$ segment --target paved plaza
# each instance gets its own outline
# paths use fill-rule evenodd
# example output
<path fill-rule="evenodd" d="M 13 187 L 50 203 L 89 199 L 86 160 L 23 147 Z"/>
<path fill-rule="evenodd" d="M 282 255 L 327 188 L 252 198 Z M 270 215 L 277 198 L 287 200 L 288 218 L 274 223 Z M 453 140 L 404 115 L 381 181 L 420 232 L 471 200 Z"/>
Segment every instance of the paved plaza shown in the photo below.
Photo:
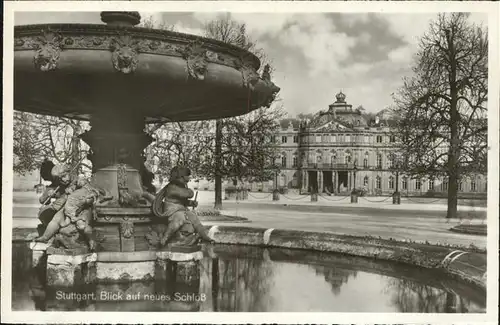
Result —
<path fill-rule="evenodd" d="M 392 205 L 392 199 L 372 197 L 364 198 L 359 198 L 359 203 L 351 205 L 349 197 L 320 197 L 318 202 L 311 202 L 309 196 L 301 196 L 294 194 L 280 197 L 279 201 L 273 202 L 271 196 L 266 193 L 250 193 L 249 199 L 244 201 L 224 200 L 222 213 L 229 215 L 245 217 L 251 221 L 244 226 L 311 231 L 319 231 L 364 236 L 377 236 L 394 239 L 467 246 L 472 245 L 482 248 L 486 248 L 486 236 L 451 233 L 448 229 L 460 223 L 485 223 L 486 208 L 476 204 L 459 206 L 463 220 L 448 220 L 444 218 L 446 211 L 445 200 L 434 201 L 422 198 L 414 199 L 424 203 L 410 202 L 406 199 L 402 199 L 401 205 Z M 38 223 L 36 216 L 39 205 L 36 194 L 32 192 L 14 192 L 13 227 L 26 228 L 35 228 Z M 206 191 L 200 191 L 198 196 L 199 204 L 199 209 L 209 209 L 213 206 L 214 192 Z M 207 222 L 206 224 L 225 225 L 220 222 Z"/>

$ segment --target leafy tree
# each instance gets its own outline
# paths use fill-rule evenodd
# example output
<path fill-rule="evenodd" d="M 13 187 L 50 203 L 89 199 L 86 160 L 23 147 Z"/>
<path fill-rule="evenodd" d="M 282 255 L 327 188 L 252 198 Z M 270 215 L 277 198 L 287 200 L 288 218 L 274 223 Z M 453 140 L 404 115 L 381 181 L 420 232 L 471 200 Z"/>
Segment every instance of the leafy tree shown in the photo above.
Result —
<path fill-rule="evenodd" d="M 401 151 L 404 157 L 404 168 L 407 173 L 415 177 L 430 175 L 430 177 L 443 176 L 448 178 L 448 209 L 447 218 L 455 218 L 457 214 L 457 201 L 458 183 L 460 179 L 472 173 L 486 173 L 487 157 L 487 115 L 488 40 L 487 33 L 482 27 L 471 23 L 466 13 L 440 14 L 436 21 L 432 22 L 428 32 L 421 38 L 420 47 L 413 69 L 414 75 L 404 80 L 404 84 L 395 96 L 395 113 L 401 117 L 395 134 L 401 137 Z"/>

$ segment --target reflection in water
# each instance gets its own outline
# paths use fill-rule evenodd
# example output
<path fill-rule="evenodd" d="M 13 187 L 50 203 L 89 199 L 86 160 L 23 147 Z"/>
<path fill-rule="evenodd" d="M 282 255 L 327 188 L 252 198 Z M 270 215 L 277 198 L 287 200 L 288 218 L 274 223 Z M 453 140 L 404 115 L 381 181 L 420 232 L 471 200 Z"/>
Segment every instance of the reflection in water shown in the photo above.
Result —
<path fill-rule="evenodd" d="M 315 269 L 317 275 L 323 275 L 326 282 L 330 284 L 332 292 L 337 296 L 340 292 L 342 286 L 347 283 L 350 277 L 356 277 L 357 271 L 355 270 L 343 269 L 335 267 L 315 266 L 311 266 L 311 268 Z"/>
<path fill-rule="evenodd" d="M 141 298 L 136 300 L 114 300 L 84 299 L 79 301 L 57 299 L 57 294 L 61 289 L 45 287 L 43 270 L 33 271 L 31 267 L 31 252 L 25 244 L 13 244 L 12 310 L 69 310 L 92 311 L 219 311 L 223 312 L 320 311 L 355 312 L 405 312 L 428 313 L 461 313 L 485 311 L 485 294 L 457 284 L 442 276 L 415 268 L 411 270 L 392 264 L 344 257 L 331 254 L 326 257 L 304 252 L 301 258 L 288 256 L 276 250 L 273 259 L 281 262 L 269 260 L 269 253 L 260 249 L 242 250 L 222 245 L 216 257 L 207 257 L 200 262 L 200 281 L 188 286 L 173 283 L 156 281 L 121 284 L 97 284 L 65 289 L 65 292 L 100 296 L 100 292 L 108 292 L 134 295 L 141 294 Z M 164 296 L 172 297 L 176 294 L 195 294 L 204 298 L 200 301 L 188 302 L 158 299 Z M 144 299 L 148 295 L 156 299 Z"/>
<path fill-rule="evenodd" d="M 444 313 L 464 313 L 476 311 L 477 306 L 469 300 L 459 295 L 450 288 L 444 285 L 438 289 L 432 287 L 420 285 L 412 281 L 403 279 L 389 279 L 386 292 L 392 295 L 391 301 L 402 312 Z"/>

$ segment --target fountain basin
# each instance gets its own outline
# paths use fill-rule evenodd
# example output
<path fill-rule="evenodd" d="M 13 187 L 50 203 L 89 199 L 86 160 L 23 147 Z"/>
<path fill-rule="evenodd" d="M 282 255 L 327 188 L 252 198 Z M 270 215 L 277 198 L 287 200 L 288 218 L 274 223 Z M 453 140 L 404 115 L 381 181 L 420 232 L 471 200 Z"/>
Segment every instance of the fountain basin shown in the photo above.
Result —
<path fill-rule="evenodd" d="M 482 289 L 451 277 L 442 270 L 430 269 L 404 264 L 333 253 L 271 247 L 265 248 L 241 245 L 217 245 L 204 248 L 204 256 L 199 265 L 200 278 L 190 282 L 184 282 L 170 278 L 150 278 L 145 281 L 130 281 L 117 284 L 106 281 L 96 281 L 90 284 L 67 287 L 47 286 L 33 280 L 27 281 L 31 258 L 25 244 L 13 244 L 19 258 L 14 261 L 13 310 L 28 310 L 131 311 L 244 311 L 256 312 L 279 311 L 285 312 L 298 311 L 377 312 L 453 313 L 484 312 L 486 304 L 485 293 Z M 96 253 L 105 260 L 103 253 Z"/>
<path fill-rule="evenodd" d="M 262 106 L 268 105 L 279 90 L 268 78 L 259 76 L 256 71 L 260 64 L 258 58 L 243 49 L 207 38 L 167 31 L 115 25 L 75 24 L 20 25 L 15 27 L 14 68 L 14 98 L 16 110 L 88 120 L 92 115 L 110 112 L 144 116 L 147 123 L 161 121 L 183 121 L 211 119 L 242 115 Z"/>

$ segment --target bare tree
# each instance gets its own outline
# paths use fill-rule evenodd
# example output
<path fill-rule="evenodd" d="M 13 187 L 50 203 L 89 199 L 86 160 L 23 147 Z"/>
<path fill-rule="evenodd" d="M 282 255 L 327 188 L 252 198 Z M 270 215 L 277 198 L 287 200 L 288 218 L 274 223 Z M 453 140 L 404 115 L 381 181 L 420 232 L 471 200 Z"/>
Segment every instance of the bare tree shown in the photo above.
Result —
<path fill-rule="evenodd" d="M 277 130 L 279 119 L 284 116 L 283 107 L 278 109 L 262 108 L 243 116 L 206 122 L 190 122 L 151 126 L 147 129 L 156 139 L 149 149 L 148 158 L 156 160 L 155 165 L 159 168 L 155 171 L 162 177 L 168 175 L 170 168 L 176 164 L 180 163 L 191 168 L 197 177 L 203 177 L 209 180 L 215 180 L 215 208 L 222 208 L 222 178 L 226 177 L 238 181 L 246 180 L 251 181 L 269 180 L 275 172 L 276 146 L 269 141 L 270 135 Z M 263 50 L 257 47 L 247 33 L 245 24 L 233 20 L 230 14 L 221 14 L 216 19 L 206 22 L 203 27 L 206 37 L 213 38 L 228 44 L 240 47 L 256 55 L 261 61 L 260 71 L 263 71 L 265 66 L 269 61 Z M 142 21 L 142 27 L 175 30 L 175 26 L 155 21 L 152 16 Z M 204 134 L 201 138 L 196 135 Z M 271 66 L 268 72 L 273 71 Z"/>
<path fill-rule="evenodd" d="M 487 157 L 487 115 L 488 39 L 487 33 L 482 27 L 471 23 L 465 13 L 440 14 L 438 19 L 431 23 L 429 30 L 421 39 L 413 76 L 404 80 L 404 84 L 395 97 L 396 106 L 395 112 L 400 118 L 396 133 L 401 140 L 401 148 L 404 158 L 404 168 L 407 173 L 416 177 L 427 175 L 431 177 L 442 176 L 448 178 L 448 209 L 447 218 L 455 218 L 457 214 L 457 203 L 458 183 L 462 177 L 472 173 L 486 173 Z"/>
<path fill-rule="evenodd" d="M 75 165 L 87 154 L 88 148 L 78 137 L 83 131 L 86 126 L 84 122 L 61 117 L 48 116 L 16 111 L 14 114 L 14 123 L 13 127 L 14 139 L 14 143 L 13 150 L 15 158 L 14 165 L 14 172 L 22 174 L 36 170 L 44 159 L 48 159 L 52 160 L 56 163 L 63 164 Z M 82 162 L 77 170 L 82 173 L 85 169 L 90 170 L 92 167 Z"/>
<path fill-rule="evenodd" d="M 152 29 L 158 29 L 163 30 L 176 31 L 175 26 L 174 24 L 169 24 L 164 21 L 159 21 L 155 20 L 153 16 L 143 17 L 138 27 L 140 27 Z"/>
<path fill-rule="evenodd" d="M 216 149 L 214 170 L 216 171 L 215 180 L 215 208 L 222 208 L 222 175 L 227 172 L 226 176 L 242 175 L 251 170 L 247 161 L 240 161 L 242 164 L 237 164 L 235 158 L 239 155 L 224 159 L 224 153 L 221 147 L 225 145 L 228 148 L 236 148 L 230 141 L 224 141 L 224 134 L 231 136 L 231 132 L 240 131 L 245 128 L 242 123 L 237 127 L 235 126 L 243 120 L 237 118 L 235 119 L 218 120 L 216 124 L 216 134 L 215 145 Z M 261 60 L 261 71 L 266 64 L 269 64 L 269 60 L 264 51 L 253 42 L 247 33 L 246 28 L 246 24 L 238 22 L 232 19 L 230 13 L 220 15 L 215 19 L 204 24 L 205 37 L 213 38 L 226 43 L 238 46 L 256 55 Z M 270 116 L 268 113 L 266 116 L 266 110 L 273 110 L 270 108 L 264 108 L 260 110 L 261 121 Z M 263 145 L 263 148 L 262 156 L 269 156 Z M 233 165 L 233 168 L 227 168 L 229 164 Z M 241 137 L 241 133 L 234 133 Z M 261 162 L 268 161 L 261 158 Z M 260 167 L 264 167 L 265 163 L 262 163 Z M 259 130 L 266 133 L 265 130 Z M 247 140 L 249 138 L 240 138 Z M 226 127 L 225 131 L 222 130 Z"/>
<path fill-rule="evenodd" d="M 195 177 L 205 177 L 204 172 L 206 169 L 205 165 L 209 163 L 213 158 L 214 134 L 214 121 L 195 121 L 193 122 L 181 122 L 151 125 L 146 126 L 146 131 L 152 135 L 155 140 L 147 149 L 147 156 L 151 164 L 155 166 L 154 171 L 161 179 L 167 178 L 170 173 L 171 168 L 177 165 L 182 165 L 190 168 Z"/>

